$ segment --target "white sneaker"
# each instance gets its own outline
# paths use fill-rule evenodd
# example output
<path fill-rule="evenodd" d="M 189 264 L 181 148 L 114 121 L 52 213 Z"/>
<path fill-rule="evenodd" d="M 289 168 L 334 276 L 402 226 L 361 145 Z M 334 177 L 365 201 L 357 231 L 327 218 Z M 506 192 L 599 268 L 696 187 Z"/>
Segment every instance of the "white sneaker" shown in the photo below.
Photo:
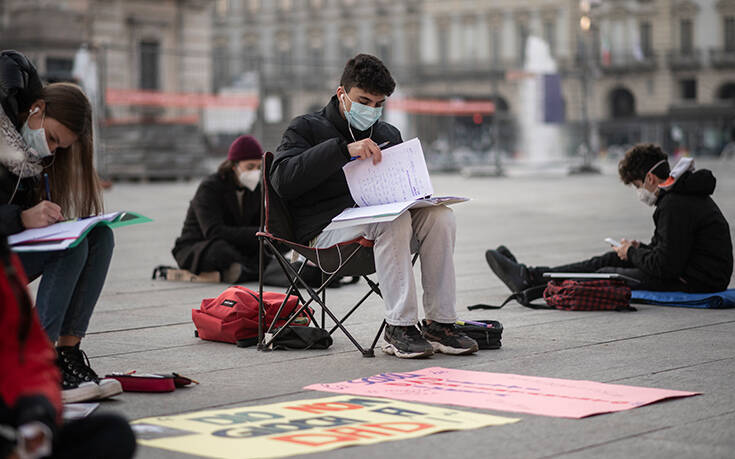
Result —
<path fill-rule="evenodd" d="M 98 386 L 100 390 L 100 394 L 98 398 L 103 399 L 111 397 L 119 394 L 123 392 L 123 390 L 120 382 L 114 379 L 108 378 L 104 378 L 99 380 Z"/>
<path fill-rule="evenodd" d="M 62 382 L 62 389 L 61 394 L 63 403 L 73 403 L 94 400 L 100 398 L 102 392 L 100 386 L 94 382 L 85 382 L 78 384 L 67 381 Z"/>

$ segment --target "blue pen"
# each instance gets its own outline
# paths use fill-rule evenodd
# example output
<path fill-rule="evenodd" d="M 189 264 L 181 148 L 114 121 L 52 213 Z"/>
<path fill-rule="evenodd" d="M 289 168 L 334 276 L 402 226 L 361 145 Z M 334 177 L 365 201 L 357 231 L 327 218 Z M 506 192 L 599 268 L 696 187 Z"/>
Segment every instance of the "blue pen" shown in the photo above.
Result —
<path fill-rule="evenodd" d="M 49 178 L 47 173 L 43 173 L 43 178 L 45 186 L 46 198 L 49 201 L 51 201 L 50 190 Z"/>
<path fill-rule="evenodd" d="M 387 146 L 390 142 L 391 141 L 386 141 L 378 145 L 378 148 L 382 149 L 383 147 Z M 359 158 L 359 156 L 355 156 L 351 157 L 350 161 L 352 161 Z"/>

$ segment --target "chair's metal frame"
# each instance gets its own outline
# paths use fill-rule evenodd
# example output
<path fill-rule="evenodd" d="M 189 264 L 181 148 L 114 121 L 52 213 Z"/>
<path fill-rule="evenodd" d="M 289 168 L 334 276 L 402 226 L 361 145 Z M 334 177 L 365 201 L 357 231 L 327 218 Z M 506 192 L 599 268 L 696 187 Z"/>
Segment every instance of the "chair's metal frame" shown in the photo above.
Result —
<path fill-rule="evenodd" d="M 346 241 L 327 248 L 313 248 L 283 238 L 270 232 L 269 223 L 269 207 L 270 193 L 276 193 L 270 188 L 268 176 L 273 155 L 270 151 L 263 156 L 261 185 L 262 193 L 261 218 L 260 230 L 257 234 L 259 241 L 259 293 L 260 297 L 258 327 L 258 350 L 267 350 L 284 329 L 291 324 L 296 317 L 305 313 L 314 325 L 326 330 L 325 325 L 326 315 L 336 324 L 327 332 L 331 335 L 339 328 L 364 357 L 374 357 L 374 349 L 387 322 L 383 321 L 370 347 L 365 349 L 344 326 L 344 322 L 374 293 L 383 298 L 378 284 L 367 276 L 374 272 L 374 262 L 372 258 L 372 241 L 360 237 L 350 241 Z M 274 317 L 279 317 L 290 295 L 295 295 L 299 298 L 300 306 L 296 308 L 284 325 L 273 333 L 273 323 L 265 330 L 265 313 L 262 298 L 266 248 L 270 251 L 286 276 L 290 284 L 286 292 L 286 297 Z M 342 259 L 338 266 L 322 277 L 323 281 L 321 286 L 315 289 L 308 285 L 300 275 L 306 264 L 305 262 L 297 272 L 275 245 L 281 244 L 303 255 L 308 260 L 317 262 L 316 251 L 326 252 L 332 250 L 338 250 Z M 352 275 L 364 278 L 370 288 L 350 310 L 339 320 L 326 303 L 326 289 L 330 284 L 344 275 Z M 310 307 L 314 302 L 321 310 L 321 326 L 316 320 Z M 308 299 L 304 296 L 302 289 L 307 293 Z M 417 255 L 412 259 L 415 264 Z"/>

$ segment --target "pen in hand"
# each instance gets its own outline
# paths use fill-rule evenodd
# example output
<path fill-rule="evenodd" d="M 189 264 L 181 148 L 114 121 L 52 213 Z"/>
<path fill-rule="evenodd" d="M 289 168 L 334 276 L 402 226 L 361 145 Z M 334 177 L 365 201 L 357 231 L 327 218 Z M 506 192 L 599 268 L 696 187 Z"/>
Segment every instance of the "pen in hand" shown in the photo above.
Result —
<path fill-rule="evenodd" d="M 50 189 L 49 178 L 47 173 L 44 173 L 43 176 L 44 184 L 45 186 L 46 200 L 50 202 L 51 200 Z"/>
<path fill-rule="evenodd" d="M 379 147 L 381 149 L 390 144 L 390 141 L 385 141 L 378 145 L 378 149 Z M 354 156 L 350 158 L 350 161 L 352 161 L 359 158 L 359 156 Z"/>

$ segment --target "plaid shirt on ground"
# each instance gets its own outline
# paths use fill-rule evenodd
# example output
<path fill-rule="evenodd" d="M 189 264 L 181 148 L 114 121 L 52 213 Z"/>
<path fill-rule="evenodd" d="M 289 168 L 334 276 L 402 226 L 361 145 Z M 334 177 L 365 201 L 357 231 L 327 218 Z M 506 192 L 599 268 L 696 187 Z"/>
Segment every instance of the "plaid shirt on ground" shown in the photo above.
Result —
<path fill-rule="evenodd" d="M 548 305 L 558 309 L 582 311 L 601 310 L 625 310 L 630 308 L 631 289 L 620 280 L 589 280 L 585 281 L 575 280 L 565 280 L 563 281 L 550 281 L 544 291 L 543 296 Z"/>

